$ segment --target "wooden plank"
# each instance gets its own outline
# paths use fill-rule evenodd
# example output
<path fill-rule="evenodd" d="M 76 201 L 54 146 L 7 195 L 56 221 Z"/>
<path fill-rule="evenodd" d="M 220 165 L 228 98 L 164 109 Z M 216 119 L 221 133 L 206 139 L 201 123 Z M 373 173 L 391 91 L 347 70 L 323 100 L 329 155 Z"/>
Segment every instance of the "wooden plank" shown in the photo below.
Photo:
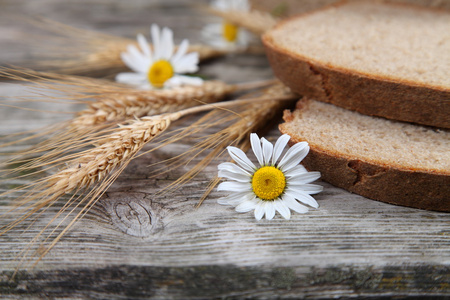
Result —
<path fill-rule="evenodd" d="M 256 221 L 251 213 L 239 215 L 231 208 L 218 205 L 215 200 L 227 194 L 214 191 L 199 209 L 194 208 L 210 179 L 217 175 L 217 164 L 224 160 L 214 161 L 198 176 L 181 189 L 159 194 L 161 188 L 171 183 L 184 173 L 188 167 L 173 170 L 161 176 L 150 178 L 151 164 L 182 153 L 197 142 L 193 137 L 135 159 L 85 218 L 78 222 L 34 269 L 21 269 L 13 281 L 8 280 L 17 265 L 16 256 L 65 202 L 61 201 L 39 218 L 28 231 L 23 224 L 0 238 L 0 295 L 4 298 L 76 298 L 131 299 L 145 298 L 166 299 L 233 298 L 349 298 L 358 296 L 386 298 L 395 297 L 450 298 L 450 220 L 448 214 L 389 205 L 346 192 L 323 182 L 324 192 L 316 195 L 320 208 L 303 215 L 294 214 L 289 222 L 278 216 L 272 221 Z M 23 2 L 22 10 L 39 12 L 73 24 L 131 36 L 140 29 L 149 27 L 147 14 L 175 29 L 175 35 L 199 38 L 197 30 L 211 18 L 193 17 L 194 12 L 186 9 L 186 1 L 156 2 L 124 4 L 114 1 L 92 1 L 90 6 L 74 2 L 66 5 L 54 0 Z M 271 72 L 264 56 L 238 55 L 212 61 L 202 66 L 202 71 L 212 77 L 232 82 L 270 78 Z M 65 114 L 47 114 L 2 107 L 0 111 L 0 133 L 5 134 L 52 124 L 71 117 Z M 31 107 L 42 110 L 75 111 L 80 107 L 68 104 L 30 103 Z M 13 99 L 25 92 L 21 86 L 0 83 L 0 95 Z M 15 195 L 0 199 L 0 213 L 5 211 Z M 280 133 L 274 126 L 265 137 L 274 142 Z M 174 128 L 179 128 L 194 121 L 196 116 L 174 124 Z M 18 9 L 15 1 L 0 1 L 12 10 Z M 0 185 L 2 191 L 19 182 L 10 180 Z M 19 31 L 15 25 L 10 25 L 14 37 Z M 27 56 L 24 48 L 24 53 L 16 56 L 19 60 Z M 1 217 L 0 226 L 10 219 Z"/>

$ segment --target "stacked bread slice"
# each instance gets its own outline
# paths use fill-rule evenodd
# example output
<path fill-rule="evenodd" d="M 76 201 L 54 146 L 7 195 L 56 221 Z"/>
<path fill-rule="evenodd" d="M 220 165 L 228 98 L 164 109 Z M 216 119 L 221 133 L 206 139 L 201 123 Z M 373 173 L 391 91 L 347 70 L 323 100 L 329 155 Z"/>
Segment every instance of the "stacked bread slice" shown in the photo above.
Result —
<path fill-rule="evenodd" d="M 304 162 L 309 168 L 321 171 L 324 180 L 343 188 L 370 198 L 391 203 L 432 210 L 450 211 L 450 12 L 399 4 L 390 4 L 377 1 L 353 1 L 327 7 L 317 11 L 286 20 L 264 35 L 263 39 L 269 60 L 276 76 L 294 91 L 303 96 L 294 112 L 285 112 L 285 123 L 280 126 L 280 130 L 291 135 L 293 143 L 306 140 L 310 143 L 311 153 Z"/>

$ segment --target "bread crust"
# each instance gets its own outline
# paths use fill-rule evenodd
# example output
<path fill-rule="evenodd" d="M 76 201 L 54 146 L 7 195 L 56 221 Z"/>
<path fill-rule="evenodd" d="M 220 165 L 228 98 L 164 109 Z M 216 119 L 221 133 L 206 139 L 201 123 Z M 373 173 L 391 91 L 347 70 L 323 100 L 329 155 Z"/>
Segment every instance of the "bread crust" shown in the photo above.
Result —
<path fill-rule="evenodd" d="M 263 35 L 262 39 L 269 62 L 276 77 L 293 90 L 301 95 L 359 112 L 363 114 L 383 117 L 391 119 L 444 128 L 450 128 L 450 90 L 443 87 L 438 87 L 366 74 L 351 70 L 323 64 L 277 46 L 273 40 L 270 31 Z M 282 26 L 283 22 L 275 27 Z"/>
<path fill-rule="evenodd" d="M 311 140 L 307 140 L 293 132 L 289 132 L 285 123 L 279 126 L 280 132 L 291 135 L 290 145 L 303 141 L 307 141 L 311 147 L 308 156 L 301 162 L 307 169 L 321 172 L 323 180 L 341 188 L 368 198 L 392 204 L 437 211 L 450 212 L 450 175 L 431 171 L 402 169 L 395 167 L 365 161 L 357 157 L 350 157 L 325 149 Z M 283 119 L 288 123 L 295 120 L 294 115 L 287 109 L 284 113 Z M 297 109 L 302 109 L 308 103 L 300 99 Z"/>

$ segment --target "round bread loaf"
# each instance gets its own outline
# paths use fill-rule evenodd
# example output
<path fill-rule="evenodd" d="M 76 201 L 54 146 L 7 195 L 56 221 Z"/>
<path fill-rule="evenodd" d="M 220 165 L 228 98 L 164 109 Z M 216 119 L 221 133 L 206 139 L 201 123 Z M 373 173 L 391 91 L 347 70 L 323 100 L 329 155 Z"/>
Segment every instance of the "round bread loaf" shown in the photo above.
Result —
<path fill-rule="evenodd" d="M 263 35 L 263 40 L 268 58 L 276 76 L 294 91 L 302 95 L 333 104 L 365 114 L 437 127 L 450 128 L 450 11 L 407 5 L 360 1 L 354 1 L 324 8 L 320 10 L 287 19 Z"/>
<path fill-rule="evenodd" d="M 340 187 L 368 198 L 399 205 L 431 210 L 450 212 L 450 131 L 443 129 L 436 129 L 364 115 L 329 104 L 304 98 L 298 102 L 295 111 L 284 111 L 284 123 L 279 126 L 281 132 L 291 135 L 291 144 L 307 140 L 311 149 L 309 154 L 302 162 L 308 169 L 321 172 L 323 180 Z"/>

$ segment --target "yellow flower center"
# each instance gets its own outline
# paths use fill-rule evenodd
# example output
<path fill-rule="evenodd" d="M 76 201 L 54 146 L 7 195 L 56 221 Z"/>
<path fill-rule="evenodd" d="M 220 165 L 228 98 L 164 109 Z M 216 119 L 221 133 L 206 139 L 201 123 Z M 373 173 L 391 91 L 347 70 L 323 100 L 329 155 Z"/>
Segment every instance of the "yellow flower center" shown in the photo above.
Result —
<path fill-rule="evenodd" d="M 252 187 L 254 192 L 260 199 L 268 201 L 274 200 L 280 196 L 284 192 L 286 185 L 286 180 L 283 172 L 275 167 L 271 166 L 263 166 L 254 173 L 252 179 Z"/>
<path fill-rule="evenodd" d="M 148 77 L 149 82 L 154 86 L 159 88 L 163 87 L 164 83 L 173 76 L 174 72 L 172 65 L 166 60 L 159 60 L 155 62 L 154 62 L 152 66 L 150 68 L 147 75 Z"/>
<path fill-rule="evenodd" d="M 222 33 L 225 40 L 229 42 L 233 42 L 236 41 L 238 33 L 238 29 L 240 29 L 235 25 L 225 21 L 223 23 L 223 31 Z"/>

